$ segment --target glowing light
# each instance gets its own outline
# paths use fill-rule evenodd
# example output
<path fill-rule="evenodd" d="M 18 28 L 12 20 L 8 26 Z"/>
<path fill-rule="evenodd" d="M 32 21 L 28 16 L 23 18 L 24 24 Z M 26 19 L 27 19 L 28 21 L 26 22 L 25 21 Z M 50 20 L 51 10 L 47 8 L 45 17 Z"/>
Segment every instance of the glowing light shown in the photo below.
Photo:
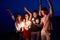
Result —
<path fill-rule="evenodd" d="M 34 18 L 32 18 L 32 21 L 34 21 Z"/>
<path fill-rule="evenodd" d="M 23 22 L 19 25 L 22 27 L 24 27 L 24 22 Z"/>
<path fill-rule="evenodd" d="M 39 20 L 37 18 L 36 23 L 39 23 Z"/>
<path fill-rule="evenodd" d="M 32 25 L 31 24 L 31 21 L 27 21 L 26 24 L 28 26 Z"/>

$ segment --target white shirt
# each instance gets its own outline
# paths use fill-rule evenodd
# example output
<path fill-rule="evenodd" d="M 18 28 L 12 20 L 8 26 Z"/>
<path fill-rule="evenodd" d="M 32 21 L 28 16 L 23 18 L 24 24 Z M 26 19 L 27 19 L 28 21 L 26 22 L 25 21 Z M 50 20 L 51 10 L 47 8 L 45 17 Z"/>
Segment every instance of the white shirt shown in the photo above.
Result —
<path fill-rule="evenodd" d="M 20 22 L 22 23 L 15 23 L 16 30 L 19 32 L 22 27 L 24 27 L 24 22 Z"/>
<path fill-rule="evenodd" d="M 31 26 L 31 21 L 26 21 L 25 24 L 26 25 L 25 28 L 27 31 Z"/>

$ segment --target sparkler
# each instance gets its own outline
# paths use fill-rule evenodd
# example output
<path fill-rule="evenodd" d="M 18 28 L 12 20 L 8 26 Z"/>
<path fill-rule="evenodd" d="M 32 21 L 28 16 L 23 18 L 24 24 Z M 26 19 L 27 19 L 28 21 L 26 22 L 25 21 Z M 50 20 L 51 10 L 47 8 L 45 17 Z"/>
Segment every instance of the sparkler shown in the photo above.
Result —
<path fill-rule="evenodd" d="M 24 27 L 24 22 L 22 22 L 20 26 L 23 27 Z"/>
<path fill-rule="evenodd" d="M 39 20 L 37 18 L 36 23 L 39 23 Z"/>
<path fill-rule="evenodd" d="M 32 25 L 31 24 L 31 21 L 27 21 L 26 24 L 28 26 Z"/>
<path fill-rule="evenodd" d="M 34 18 L 32 18 L 32 21 L 34 21 Z"/>

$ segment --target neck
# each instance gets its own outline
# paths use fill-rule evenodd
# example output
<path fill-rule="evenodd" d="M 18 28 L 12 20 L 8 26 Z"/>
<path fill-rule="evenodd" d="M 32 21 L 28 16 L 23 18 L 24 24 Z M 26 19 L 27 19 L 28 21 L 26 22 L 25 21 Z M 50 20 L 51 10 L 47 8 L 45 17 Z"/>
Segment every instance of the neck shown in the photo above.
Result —
<path fill-rule="evenodd" d="M 24 20 L 27 21 L 28 21 L 28 19 Z"/>
<path fill-rule="evenodd" d="M 26 21 L 28 21 L 27 19 Z"/>

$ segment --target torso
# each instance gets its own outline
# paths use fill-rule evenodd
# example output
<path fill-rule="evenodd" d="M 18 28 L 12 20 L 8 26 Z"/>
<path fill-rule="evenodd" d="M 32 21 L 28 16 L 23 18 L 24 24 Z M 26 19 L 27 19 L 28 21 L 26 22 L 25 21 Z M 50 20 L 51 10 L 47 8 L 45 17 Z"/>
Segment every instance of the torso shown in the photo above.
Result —
<path fill-rule="evenodd" d="M 36 32 L 41 30 L 41 28 L 42 27 L 38 26 L 40 23 L 40 18 L 42 17 L 38 17 L 36 18 L 32 18 L 32 23 L 31 32 Z M 36 23 L 37 25 L 33 24 Z"/>
<path fill-rule="evenodd" d="M 29 30 L 29 29 L 31 25 L 31 20 L 30 22 L 29 20 L 25 22 L 25 27 L 23 27 L 27 30 Z"/>
<path fill-rule="evenodd" d="M 49 16 L 48 15 L 42 18 L 43 26 L 43 30 L 48 31 L 50 30 L 51 26 L 50 19 L 49 21 Z"/>
<path fill-rule="evenodd" d="M 22 22 L 18 23 L 15 23 L 16 29 L 17 31 L 21 31 L 21 28 L 24 27 L 24 23 Z"/>

